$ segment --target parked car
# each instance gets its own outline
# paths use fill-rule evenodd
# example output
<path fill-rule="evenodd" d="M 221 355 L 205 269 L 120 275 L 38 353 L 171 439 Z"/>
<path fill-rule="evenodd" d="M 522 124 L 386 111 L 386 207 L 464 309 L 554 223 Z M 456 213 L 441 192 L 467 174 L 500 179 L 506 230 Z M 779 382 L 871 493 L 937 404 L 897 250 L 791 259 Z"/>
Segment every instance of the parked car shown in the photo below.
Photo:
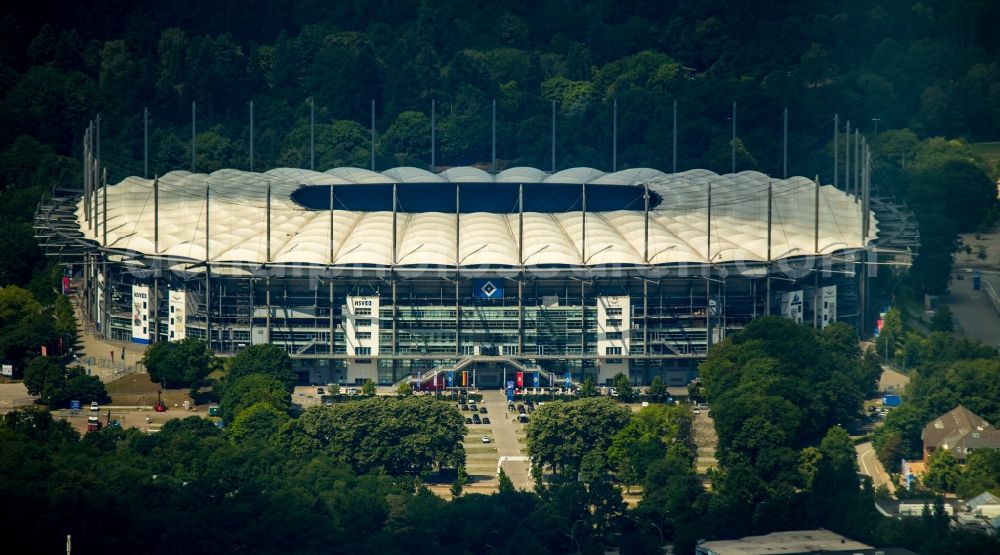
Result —
<path fill-rule="evenodd" d="M 465 423 L 467 424 L 471 424 L 473 423 L 472 418 L 468 417 L 465 418 Z"/>
<path fill-rule="evenodd" d="M 472 420 L 474 424 L 480 424 L 482 423 L 480 418 L 478 414 L 474 413 L 472 416 Z"/>
<path fill-rule="evenodd" d="M 462 411 L 466 411 L 470 410 L 470 408 L 468 404 L 462 404 L 460 407 Z"/>
<path fill-rule="evenodd" d="M 481 439 L 482 443 L 487 444 L 491 442 L 491 438 L 488 436 L 484 435 Z"/>
<path fill-rule="evenodd" d="M 98 412 L 100 409 L 99 403 L 96 401 L 92 401 L 90 405 L 90 411 L 94 412 Z"/>
<path fill-rule="evenodd" d="M 474 411 L 478 411 L 478 409 L 477 405 L 473 403 L 474 404 L 469 404 L 469 410 Z"/>
<path fill-rule="evenodd" d="M 101 428 L 101 424 L 97 416 L 89 416 L 87 424 L 87 432 L 94 431 L 99 431 Z"/>
<path fill-rule="evenodd" d="M 508 411 L 513 412 L 517 409 L 513 403 L 509 403 L 508 406 Z"/>
<path fill-rule="evenodd" d="M 529 421 L 529 417 L 525 414 L 520 414 L 518 417 L 518 421 L 521 423 L 526 423 Z"/>
<path fill-rule="evenodd" d="M 517 406 L 517 410 L 519 413 L 523 413 L 525 412 L 525 408 L 524 404 L 518 404 Z"/>
<path fill-rule="evenodd" d="M 488 417 L 484 417 L 483 419 L 482 417 L 482 424 L 488 425 L 491 424 L 490 420 Z"/>
<path fill-rule="evenodd" d="M 481 414 L 485 414 L 488 412 L 486 407 L 484 406 L 479 408 L 479 413 Z"/>
<path fill-rule="evenodd" d="M 326 392 L 324 387 L 318 387 L 316 391 L 317 394 L 320 395 L 325 395 Z"/>

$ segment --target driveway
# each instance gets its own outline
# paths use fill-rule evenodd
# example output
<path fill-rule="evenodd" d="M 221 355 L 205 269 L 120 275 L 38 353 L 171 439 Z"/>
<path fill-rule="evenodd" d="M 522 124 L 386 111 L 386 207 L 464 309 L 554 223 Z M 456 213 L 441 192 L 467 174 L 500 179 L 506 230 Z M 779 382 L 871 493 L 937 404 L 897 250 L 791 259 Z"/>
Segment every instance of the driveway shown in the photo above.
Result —
<path fill-rule="evenodd" d="M 889 475 L 884 469 L 881 462 L 879 460 L 871 442 L 866 442 L 856 445 L 855 447 L 859 469 L 864 475 L 871 477 L 874 487 L 886 486 L 890 493 L 895 493 L 896 487 Z"/>
<path fill-rule="evenodd" d="M 522 446 L 518 439 L 518 435 L 523 436 L 523 425 L 515 423 L 513 414 L 507 412 L 507 402 L 505 392 L 498 390 L 480 390 L 490 410 L 493 437 L 497 452 L 498 461 L 504 461 L 501 466 L 516 488 L 523 490 L 533 490 L 534 486 L 526 453 L 521 451 Z"/>
<path fill-rule="evenodd" d="M 950 283 L 950 294 L 941 300 L 948 305 L 954 314 L 956 325 L 956 332 L 965 337 L 979 340 L 993 347 L 1000 346 L 1000 316 L 994 308 L 984 290 L 974 291 L 972 284 L 972 273 L 960 270 L 956 270 Z M 982 279 L 991 283 L 996 290 L 1000 292 L 1000 276 L 992 273 L 982 273 Z M 956 275 L 961 275 L 963 279 L 956 279 Z"/>

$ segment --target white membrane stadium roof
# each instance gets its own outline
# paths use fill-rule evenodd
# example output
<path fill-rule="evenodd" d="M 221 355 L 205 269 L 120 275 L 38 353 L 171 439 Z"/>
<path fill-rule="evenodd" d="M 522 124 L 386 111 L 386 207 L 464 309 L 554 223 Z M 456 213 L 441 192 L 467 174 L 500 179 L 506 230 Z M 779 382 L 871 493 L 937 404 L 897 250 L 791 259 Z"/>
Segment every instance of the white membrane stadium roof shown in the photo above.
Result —
<path fill-rule="evenodd" d="M 216 263 L 412 266 L 574 266 L 725 263 L 737 261 L 766 262 L 768 181 L 772 184 L 772 260 L 865 247 L 861 232 L 861 201 L 829 185 L 819 187 L 819 252 L 815 248 L 815 183 L 801 176 L 780 181 L 752 171 L 721 175 L 702 169 L 670 174 L 647 168 L 630 169 L 608 174 L 592 168 L 572 168 L 552 174 L 533 168 L 511 168 L 494 176 L 473 167 L 455 167 L 438 174 L 407 166 L 379 172 L 343 167 L 322 172 L 284 168 L 258 173 L 228 169 L 202 175 L 176 170 L 159 178 L 159 248 L 154 248 L 154 180 L 130 177 L 107 189 L 107 247 L 151 255 Z M 339 210 L 332 211 L 307 209 L 290 199 L 293 192 L 304 185 L 346 185 L 406 183 L 462 183 L 464 192 L 496 182 L 647 186 L 663 199 L 649 214 L 648 260 L 645 261 L 644 216 L 641 204 L 634 209 L 587 213 L 585 238 L 581 212 L 524 213 L 523 249 L 519 249 L 519 213 L 462 213 L 457 224 L 454 212 L 397 213 L 396 257 L 394 261 L 392 211 L 363 212 Z M 95 227 L 85 224 L 83 199 L 77 205 L 77 219 L 85 238 L 101 244 L 103 208 L 99 203 Z M 271 188 L 271 261 L 267 255 L 266 202 L 268 183 Z M 206 253 L 205 197 L 209 188 L 210 239 Z M 708 235 L 708 187 L 712 183 L 711 246 Z M 871 214 L 869 238 L 877 237 L 877 223 Z"/>

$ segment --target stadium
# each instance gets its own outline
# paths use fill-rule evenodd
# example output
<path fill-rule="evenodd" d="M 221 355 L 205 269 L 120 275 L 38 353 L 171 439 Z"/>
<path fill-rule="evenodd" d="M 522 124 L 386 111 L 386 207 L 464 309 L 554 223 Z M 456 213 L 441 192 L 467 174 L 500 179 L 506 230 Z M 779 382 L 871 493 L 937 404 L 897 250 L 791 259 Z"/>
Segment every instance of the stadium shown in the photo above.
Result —
<path fill-rule="evenodd" d="M 428 387 L 466 386 L 499 387 L 516 379 L 518 387 L 560 385 L 589 377 L 604 385 L 621 373 L 640 386 L 660 375 L 668 385 L 683 385 L 693 378 L 708 348 L 759 315 L 780 314 L 819 329 L 839 320 L 860 327 L 865 320 L 864 252 L 878 238 L 879 226 L 864 194 L 853 194 L 802 176 L 776 180 L 752 171 L 721 175 L 701 169 L 672 174 L 642 167 L 607 173 L 587 167 L 550 172 L 524 166 L 492 173 L 473 167 L 454 167 L 437 173 L 408 166 L 381 171 L 342 167 L 323 172 L 283 168 L 260 173 L 226 169 L 209 174 L 174 171 L 154 179 L 131 177 L 105 187 L 91 164 L 82 190 L 40 208 L 43 244 L 75 257 L 72 266 L 84 313 L 101 335 L 114 340 L 144 343 L 200 337 L 218 354 L 232 354 L 252 344 L 271 343 L 287 348 L 302 383 L 393 384 L 406 380 Z"/>

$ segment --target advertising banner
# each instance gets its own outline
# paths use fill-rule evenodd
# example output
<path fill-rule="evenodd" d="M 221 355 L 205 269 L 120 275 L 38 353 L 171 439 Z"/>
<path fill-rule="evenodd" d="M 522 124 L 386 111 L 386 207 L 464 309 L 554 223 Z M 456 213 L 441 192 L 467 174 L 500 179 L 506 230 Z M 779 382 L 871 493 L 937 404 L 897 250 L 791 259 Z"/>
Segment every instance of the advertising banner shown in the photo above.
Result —
<path fill-rule="evenodd" d="M 517 388 L 523 388 L 524 384 L 523 375 L 523 371 L 520 371 L 516 372 L 516 384 Z"/>
<path fill-rule="evenodd" d="M 825 328 L 828 325 L 837 321 L 837 285 L 821 287 L 820 315 L 821 313 L 821 328 Z"/>
<path fill-rule="evenodd" d="M 150 343 L 149 324 L 148 320 L 149 312 L 149 305 L 151 301 L 149 294 L 149 287 L 144 285 L 132 285 L 132 341 L 136 343 L 146 344 Z"/>
<path fill-rule="evenodd" d="M 178 341 L 186 338 L 186 290 L 171 290 L 168 294 L 168 341 Z"/>

